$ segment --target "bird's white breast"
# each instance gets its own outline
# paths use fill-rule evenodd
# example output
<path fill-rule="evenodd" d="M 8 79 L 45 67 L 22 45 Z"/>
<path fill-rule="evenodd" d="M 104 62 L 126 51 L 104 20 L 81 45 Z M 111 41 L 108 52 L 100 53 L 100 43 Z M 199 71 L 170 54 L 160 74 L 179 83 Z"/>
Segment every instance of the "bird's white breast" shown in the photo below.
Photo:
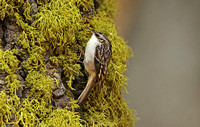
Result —
<path fill-rule="evenodd" d="M 99 40 L 98 40 L 94 34 L 93 34 L 90 40 L 88 41 L 85 51 L 84 64 L 89 64 L 90 68 L 92 69 L 96 68 L 94 66 L 94 58 L 95 54 L 96 46 L 100 44 Z M 87 67 L 86 70 L 88 71 Z"/>

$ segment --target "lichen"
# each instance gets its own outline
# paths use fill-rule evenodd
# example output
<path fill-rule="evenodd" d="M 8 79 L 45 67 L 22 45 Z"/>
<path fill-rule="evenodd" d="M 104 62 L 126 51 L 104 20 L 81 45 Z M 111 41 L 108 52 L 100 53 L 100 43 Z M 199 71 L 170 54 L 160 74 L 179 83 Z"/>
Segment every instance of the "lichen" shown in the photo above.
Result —
<path fill-rule="evenodd" d="M 132 54 L 131 48 L 127 44 L 122 38 L 118 36 L 116 28 L 114 24 L 114 18 L 116 11 L 115 0 L 102 0 L 99 7 L 95 12 L 93 0 L 37 0 L 38 8 L 38 13 L 31 17 L 30 12 L 31 7 L 28 0 L 25 1 L 19 0 L 15 2 L 8 0 L 0 0 L 0 17 L 3 22 L 6 16 L 14 15 L 16 19 L 16 24 L 22 28 L 22 32 L 18 38 L 18 45 L 21 49 L 4 50 L 0 49 L 0 69 L 7 73 L 7 86 L 10 90 L 0 92 L 0 105 L 0 112 L 1 126 L 4 126 L 9 123 L 10 115 L 15 113 L 15 122 L 11 123 L 16 126 L 92 126 L 93 124 L 96 126 L 134 126 L 135 121 L 137 118 L 135 112 L 129 109 L 122 95 L 125 90 L 126 92 L 127 77 L 123 74 L 125 73 L 128 59 Z M 84 28 L 89 27 L 97 31 L 104 33 L 110 40 L 112 44 L 112 58 L 110 62 L 108 72 L 100 94 L 98 90 L 98 84 L 94 87 L 84 104 L 80 107 L 76 104 L 76 100 L 71 99 L 71 106 L 60 109 L 53 109 L 51 99 L 54 86 L 59 82 L 46 74 L 47 69 L 44 58 L 44 54 L 48 52 L 50 55 L 48 59 L 55 67 L 61 67 L 68 86 L 72 89 L 71 85 L 76 76 L 81 75 L 81 66 L 75 61 L 78 59 L 80 51 L 76 44 L 81 46 L 84 50 L 88 40 L 91 36 L 91 32 Z M 16 71 L 20 69 L 19 64 L 27 70 L 27 75 L 25 78 L 25 84 L 24 88 L 28 89 L 29 93 L 27 97 L 20 101 L 19 97 L 16 94 L 17 89 L 22 85 L 17 77 Z M 21 64 L 15 55 L 15 53 L 21 56 L 26 54 L 29 58 Z M 81 112 L 77 112 L 77 108 L 81 108 Z M 33 20 L 32 24 L 29 23 Z"/>

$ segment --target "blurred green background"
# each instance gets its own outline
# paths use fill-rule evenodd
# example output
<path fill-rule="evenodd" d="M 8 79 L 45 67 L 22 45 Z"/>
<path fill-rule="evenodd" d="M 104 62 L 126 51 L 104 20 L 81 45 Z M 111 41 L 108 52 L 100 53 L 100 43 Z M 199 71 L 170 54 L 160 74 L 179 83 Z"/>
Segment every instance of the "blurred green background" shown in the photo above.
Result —
<path fill-rule="evenodd" d="M 129 78 L 128 86 L 127 87 L 129 94 L 124 96 L 129 103 L 129 107 L 136 110 L 139 114 L 140 120 L 136 122 L 136 127 L 200 127 L 200 13 L 200 0 L 122 0 L 118 0 L 117 4 L 119 8 L 119 13 L 116 19 L 116 24 L 118 28 L 119 35 L 123 36 L 132 48 L 135 54 L 135 56 L 129 60 L 128 69 L 126 74 Z"/>

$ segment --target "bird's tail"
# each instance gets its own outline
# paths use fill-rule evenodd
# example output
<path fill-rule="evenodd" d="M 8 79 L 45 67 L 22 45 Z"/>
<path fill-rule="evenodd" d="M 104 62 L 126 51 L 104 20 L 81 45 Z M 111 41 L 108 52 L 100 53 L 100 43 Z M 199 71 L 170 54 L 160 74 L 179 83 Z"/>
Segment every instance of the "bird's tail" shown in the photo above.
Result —
<path fill-rule="evenodd" d="M 95 74 L 91 74 L 88 79 L 88 80 L 87 84 L 85 88 L 81 94 L 78 98 L 78 104 L 81 105 L 87 97 L 89 94 L 94 85 L 95 85 L 96 81 L 96 75 Z"/>

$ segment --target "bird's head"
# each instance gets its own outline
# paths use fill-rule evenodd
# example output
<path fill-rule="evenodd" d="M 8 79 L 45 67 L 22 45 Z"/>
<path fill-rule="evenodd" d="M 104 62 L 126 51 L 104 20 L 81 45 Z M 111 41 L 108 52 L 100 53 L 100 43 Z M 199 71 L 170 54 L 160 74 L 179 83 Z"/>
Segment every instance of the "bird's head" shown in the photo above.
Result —
<path fill-rule="evenodd" d="M 108 39 L 104 34 L 100 32 L 96 32 L 93 30 L 89 28 L 86 29 L 88 29 L 92 32 L 99 41 L 101 43 L 103 43 L 107 41 Z"/>

